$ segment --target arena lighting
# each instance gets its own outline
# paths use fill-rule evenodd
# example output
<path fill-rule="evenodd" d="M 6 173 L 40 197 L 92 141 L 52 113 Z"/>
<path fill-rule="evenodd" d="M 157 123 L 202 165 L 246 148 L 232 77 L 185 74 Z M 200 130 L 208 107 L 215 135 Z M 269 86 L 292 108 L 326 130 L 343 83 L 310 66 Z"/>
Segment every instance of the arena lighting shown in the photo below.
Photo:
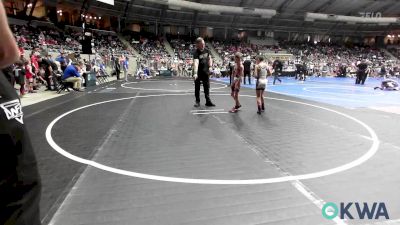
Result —
<path fill-rule="evenodd" d="M 208 4 L 195 2 L 183 0 L 143 0 L 146 2 L 154 4 L 159 4 L 166 5 L 170 7 L 177 7 L 199 11 L 203 12 L 212 13 L 218 13 L 241 14 L 245 14 L 262 16 L 271 18 L 277 14 L 276 10 L 271 9 L 251 8 L 247 8 L 235 6 L 218 5 L 212 4 Z"/>
<path fill-rule="evenodd" d="M 114 0 L 97 0 L 97 1 L 112 5 L 114 5 Z"/>
<path fill-rule="evenodd" d="M 182 8 L 177 6 L 169 6 L 168 8 L 172 10 L 180 11 Z"/>
<path fill-rule="evenodd" d="M 29 8 L 31 8 L 33 6 L 32 3 L 30 3 L 26 6 Z"/>
<path fill-rule="evenodd" d="M 315 20 L 335 21 L 336 22 L 357 23 L 362 23 L 379 24 L 383 24 L 398 23 L 398 18 L 392 17 L 391 17 L 369 18 L 365 17 L 347 16 L 330 14 L 312 13 L 307 12 L 309 13 L 306 13 L 305 18 L 306 21 Z"/>

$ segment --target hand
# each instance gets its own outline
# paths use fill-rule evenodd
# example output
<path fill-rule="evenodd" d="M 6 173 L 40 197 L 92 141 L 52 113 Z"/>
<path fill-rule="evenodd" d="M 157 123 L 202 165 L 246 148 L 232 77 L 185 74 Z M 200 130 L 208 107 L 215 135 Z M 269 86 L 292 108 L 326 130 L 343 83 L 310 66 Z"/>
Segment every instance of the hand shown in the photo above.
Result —
<path fill-rule="evenodd" d="M 197 80 L 198 76 L 199 75 L 193 75 L 193 79 L 196 80 Z"/>

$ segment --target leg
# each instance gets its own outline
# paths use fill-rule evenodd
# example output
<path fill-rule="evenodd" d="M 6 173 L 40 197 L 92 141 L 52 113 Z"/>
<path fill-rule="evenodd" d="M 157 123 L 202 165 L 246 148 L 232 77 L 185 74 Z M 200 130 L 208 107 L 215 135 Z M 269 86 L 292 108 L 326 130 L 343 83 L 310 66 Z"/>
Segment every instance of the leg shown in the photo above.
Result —
<path fill-rule="evenodd" d="M 261 112 L 261 95 L 260 90 L 256 90 L 256 99 L 258 111 L 256 112 L 259 113 Z"/>
<path fill-rule="evenodd" d="M 362 81 L 362 85 L 364 85 L 368 75 L 366 74 L 368 73 L 364 73 L 363 76 Z"/>
<path fill-rule="evenodd" d="M 359 70 L 356 74 L 356 84 L 360 84 L 360 78 L 361 76 Z"/>
<path fill-rule="evenodd" d="M 202 79 L 202 80 L 204 91 L 206 102 L 207 103 L 211 103 L 210 97 L 209 95 L 210 87 L 209 78 L 204 78 L 206 79 Z"/>
<path fill-rule="evenodd" d="M 25 94 L 25 83 L 21 83 L 20 86 L 20 94 L 21 96 Z"/>
<path fill-rule="evenodd" d="M 54 72 L 52 75 L 52 81 L 54 90 L 56 90 L 58 86 L 58 83 L 57 76 Z"/>
<path fill-rule="evenodd" d="M 70 77 L 65 80 L 67 82 L 73 83 L 73 88 L 78 90 L 81 89 L 81 78 L 77 77 Z"/>
<path fill-rule="evenodd" d="M 234 96 L 235 100 L 235 107 L 239 108 L 240 105 L 241 107 L 239 100 L 239 92 L 237 89 L 235 92 L 235 96 L 234 94 L 235 98 Z"/>
<path fill-rule="evenodd" d="M 251 75 L 249 73 L 248 76 L 249 85 L 251 85 Z"/>
<path fill-rule="evenodd" d="M 51 83 L 50 76 L 49 75 L 45 75 L 45 79 L 47 84 L 47 89 L 50 90 L 51 90 Z"/>
<path fill-rule="evenodd" d="M 264 90 L 259 91 L 261 92 L 260 94 L 261 102 L 261 106 L 263 112 L 265 110 L 264 97 Z"/>
<path fill-rule="evenodd" d="M 195 81 L 195 99 L 196 103 L 200 103 L 200 80 L 198 77 Z"/>

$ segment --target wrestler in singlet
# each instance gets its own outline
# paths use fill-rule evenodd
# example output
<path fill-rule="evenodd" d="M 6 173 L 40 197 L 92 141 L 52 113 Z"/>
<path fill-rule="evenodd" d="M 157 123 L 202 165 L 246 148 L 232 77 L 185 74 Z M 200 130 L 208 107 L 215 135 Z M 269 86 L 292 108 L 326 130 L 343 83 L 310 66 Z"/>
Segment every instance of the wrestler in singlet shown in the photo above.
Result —
<path fill-rule="evenodd" d="M 234 92 L 238 92 L 240 91 L 241 81 L 241 76 L 243 69 L 243 67 L 241 66 L 235 65 L 232 75 L 233 79 L 232 79 L 233 81 L 231 87 L 231 91 Z"/>

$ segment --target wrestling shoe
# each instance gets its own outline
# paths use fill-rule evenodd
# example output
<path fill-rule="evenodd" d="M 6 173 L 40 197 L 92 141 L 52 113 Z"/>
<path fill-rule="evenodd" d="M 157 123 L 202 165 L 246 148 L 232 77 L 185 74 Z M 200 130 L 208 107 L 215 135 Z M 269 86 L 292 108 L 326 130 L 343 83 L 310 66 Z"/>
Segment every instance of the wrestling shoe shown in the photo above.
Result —
<path fill-rule="evenodd" d="M 205 106 L 210 107 L 214 107 L 217 105 L 213 104 L 210 100 L 210 102 L 207 102 L 205 105 Z"/>

